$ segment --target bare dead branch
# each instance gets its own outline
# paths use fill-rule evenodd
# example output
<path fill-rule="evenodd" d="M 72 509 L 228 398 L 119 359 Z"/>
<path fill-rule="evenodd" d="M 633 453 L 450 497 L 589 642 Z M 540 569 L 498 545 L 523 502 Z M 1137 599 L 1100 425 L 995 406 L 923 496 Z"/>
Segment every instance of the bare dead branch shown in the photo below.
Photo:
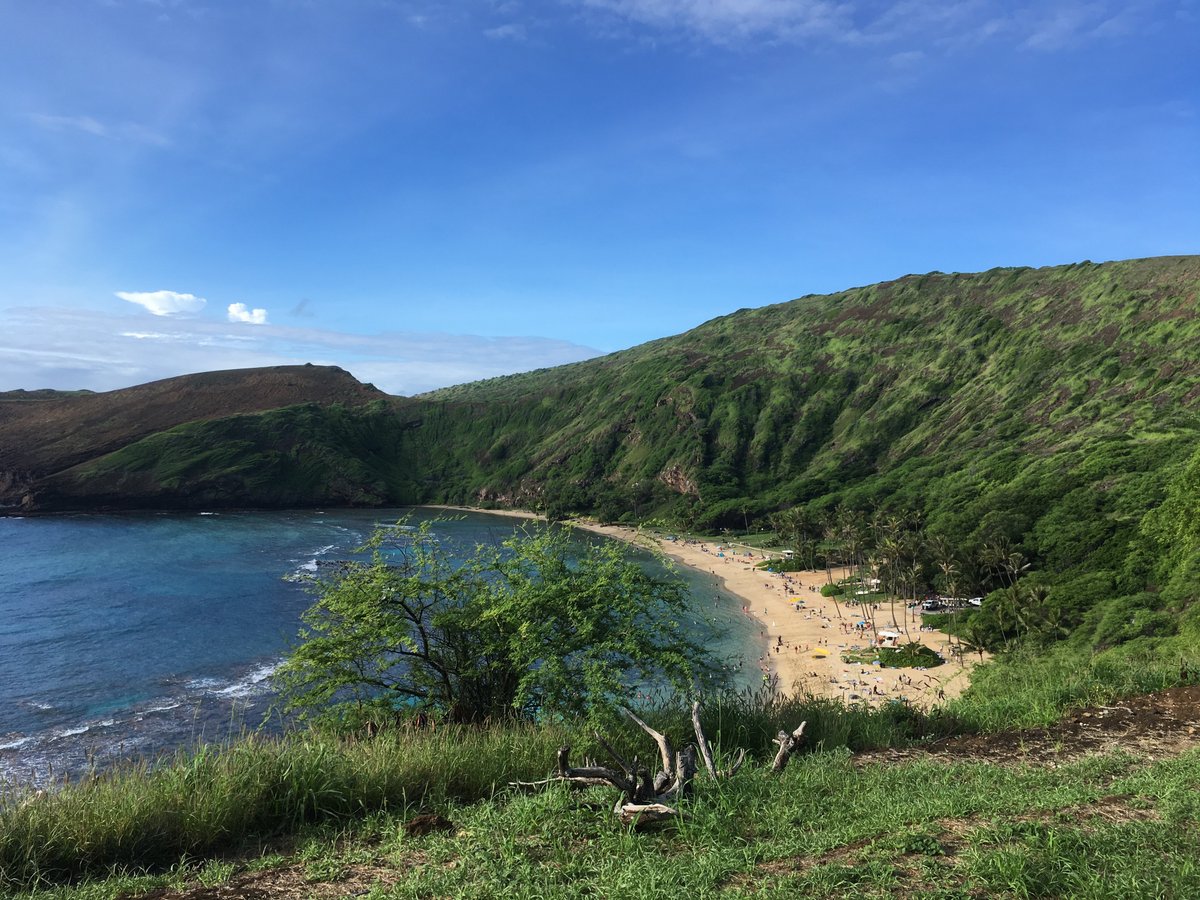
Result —
<path fill-rule="evenodd" d="M 636 724 L 654 739 L 659 747 L 662 763 L 662 772 L 669 776 L 673 774 L 674 752 L 669 739 L 663 734 L 652 728 L 631 711 L 626 708 L 622 707 L 622 711 Z"/>
<path fill-rule="evenodd" d="M 620 820 L 623 825 L 639 828 L 667 820 L 676 820 L 680 814 L 677 809 L 662 803 L 653 802 L 640 804 L 634 803 L 627 803 L 619 806 L 616 811 Z"/>
<path fill-rule="evenodd" d="M 719 777 L 713 758 L 709 742 L 704 733 L 700 717 L 701 705 L 698 700 L 693 702 L 692 711 L 692 720 L 699 750 L 709 776 L 715 780 Z"/>
<path fill-rule="evenodd" d="M 743 765 L 747 757 L 746 749 L 742 748 L 739 751 L 731 767 L 727 770 L 721 771 L 721 777 L 731 777 L 737 773 Z"/>
<path fill-rule="evenodd" d="M 674 765 L 675 775 L 670 787 L 659 798 L 676 798 L 690 795 L 692 784 L 696 770 L 696 747 L 690 744 L 677 754 Z"/>
<path fill-rule="evenodd" d="M 556 762 L 557 774 L 544 780 L 533 782 L 510 781 L 509 786 L 521 789 L 538 789 L 557 783 L 567 783 L 577 787 L 602 786 L 611 786 L 616 788 L 629 800 L 636 800 L 637 788 L 637 779 L 628 773 L 617 772 L 606 767 L 598 766 L 570 767 L 569 762 L 570 745 L 562 745 L 556 753 Z"/>
<path fill-rule="evenodd" d="M 605 750 L 609 755 L 626 774 L 628 776 L 632 778 L 637 762 L 636 756 L 632 766 L 624 760 L 622 756 L 616 752 L 600 733 L 596 731 L 594 736 L 598 742 Z"/>
<path fill-rule="evenodd" d="M 710 745 L 700 721 L 701 706 L 697 701 L 692 708 L 692 719 L 697 741 L 675 753 L 668 738 L 651 727 L 630 710 L 622 708 L 622 712 L 652 738 L 658 746 L 663 768 L 653 778 L 635 755 L 628 763 L 600 733 L 595 734 L 596 740 L 621 768 L 621 772 L 589 762 L 584 767 L 571 767 L 569 761 L 570 745 L 560 747 L 556 755 L 557 775 L 542 781 L 509 783 L 515 788 L 538 789 L 556 783 L 566 783 L 576 786 L 609 785 L 620 792 L 612 811 L 624 825 L 639 828 L 677 818 L 682 815 L 675 801 L 691 795 L 700 756 L 709 775 L 714 778 L 728 777 L 738 772 L 747 758 L 746 750 L 741 749 L 727 771 L 717 771 Z M 779 747 L 771 769 L 772 773 L 781 772 L 801 742 L 807 724 L 806 720 L 791 732 L 781 730 L 775 740 Z"/>
<path fill-rule="evenodd" d="M 771 768 L 771 773 L 779 773 L 783 771 L 795 749 L 798 747 L 807 723 L 805 720 L 791 733 L 781 730 L 774 740 L 779 746 Z"/>

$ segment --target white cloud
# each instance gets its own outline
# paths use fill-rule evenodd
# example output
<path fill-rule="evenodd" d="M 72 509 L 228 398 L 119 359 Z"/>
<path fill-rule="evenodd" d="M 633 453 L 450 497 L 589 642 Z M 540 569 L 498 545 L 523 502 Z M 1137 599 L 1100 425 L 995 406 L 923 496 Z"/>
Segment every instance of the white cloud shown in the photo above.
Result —
<path fill-rule="evenodd" d="M 512 23 L 502 25 L 484 30 L 483 35 L 489 39 L 498 40 L 507 40 L 524 41 L 527 37 L 526 27 L 521 24 Z"/>
<path fill-rule="evenodd" d="M 1024 45 L 1033 49 L 1050 50 L 1057 49 L 1078 40 L 1087 32 L 1095 28 L 1098 23 L 1094 21 L 1096 14 L 1096 9 L 1082 6 L 1065 5 L 1051 10 L 1046 14 L 1033 20 Z"/>
<path fill-rule="evenodd" d="M 266 325 L 268 318 L 267 310 L 262 308 L 249 309 L 245 303 L 237 302 L 229 304 L 227 314 L 230 322 L 258 325 Z"/>
<path fill-rule="evenodd" d="M 161 147 L 169 146 L 170 140 L 164 135 L 143 125 L 129 122 L 111 124 L 103 122 L 89 115 L 69 116 L 35 113 L 29 116 L 30 120 L 43 129 L 60 132 L 81 132 L 100 138 L 146 144 Z"/>
<path fill-rule="evenodd" d="M 717 43 L 724 43 L 731 39 L 751 37 L 794 38 L 820 34 L 833 34 L 850 28 L 850 4 L 828 0 L 582 0 L 585 6 L 615 14 L 636 23 L 659 28 L 678 29 L 694 33 Z"/>
<path fill-rule="evenodd" d="M 141 320 L 135 316 L 59 308 L 0 309 L 0 389 L 39 388 L 110 390 L 181 374 L 228 369 L 305 363 L 336 364 L 392 394 L 414 394 L 458 383 L 577 361 L 597 355 L 596 350 L 564 341 L 535 337 L 493 337 L 431 333 L 392 333 L 368 335 L 266 324 L 250 330 L 225 322 L 201 318 L 162 318 L 153 331 L 139 327 Z"/>
<path fill-rule="evenodd" d="M 1133 0 L 1121 5 L 1112 0 L 1054 0 L 1021 6 L 998 0 L 761 0 L 575 0 L 578 5 L 608 17 L 663 32 L 685 34 L 717 45 L 751 41 L 784 42 L 820 41 L 861 46 L 915 40 L 933 45 L 962 46 L 1002 37 L 1029 48 L 1053 50 L 1088 40 L 1129 36 L 1148 26 L 1163 0 Z"/>
<path fill-rule="evenodd" d="M 1146 29 L 1153 20 L 1156 0 L 1129 0 L 1125 3 L 1100 2 L 1076 2 L 1061 0 L 1046 10 L 1026 11 L 1027 28 L 1024 46 L 1032 49 L 1051 51 L 1095 40 L 1119 40 L 1136 34 Z"/>
<path fill-rule="evenodd" d="M 141 306 L 156 316 L 167 316 L 198 312 L 206 304 L 206 300 L 189 293 L 181 293 L 165 290 L 150 292 L 129 292 L 119 291 L 115 293 L 118 298 Z"/>
<path fill-rule="evenodd" d="M 926 54 L 922 51 L 907 51 L 895 53 L 888 58 L 889 65 L 899 69 L 908 69 L 918 65 L 925 59 Z"/>
<path fill-rule="evenodd" d="M 43 114 L 34 114 L 30 116 L 34 123 L 44 128 L 52 130 L 76 130 L 99 137 L 109 137 L 109 129 L 101 122 L 90 116 L 66 116 Z"/>

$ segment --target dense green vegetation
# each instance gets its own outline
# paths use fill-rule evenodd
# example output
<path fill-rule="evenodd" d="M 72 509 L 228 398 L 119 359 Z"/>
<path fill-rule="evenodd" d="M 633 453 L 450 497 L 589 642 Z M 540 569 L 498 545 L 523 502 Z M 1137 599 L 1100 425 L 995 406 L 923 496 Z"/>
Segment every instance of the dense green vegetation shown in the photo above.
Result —
<path fill-rule="evenodd" d="M 363 732 L 309 731 L 281 741 L 247 739 L 226 750 L 206 748 L 150 770 L 144 766 L 120 769 L 32 800 L 13 794 L 0 796 L 0 886 L 43 881 L 55 882 L 126 865 L 160 868 L 187 856 L 198 856 L 249 845 L 312 822 L 348 822 L 375 812 L 430 808 L 449 801 L 473 802 L 485 799 L 510 780 L 543 777 L 562 742 L 572 743 L 578 753 L 600 757 L 604 752 L 584 720 L 560 719 L 535 725 L 510 719 L 485 726 L 389 727 L 367 741 Z M 780 721 L 809 720 L 808 743 L 816 749 L 869 748 L 903 743 L 944 727 L 901 708 L 852 710 L 832 701 L 732 697 L 711 703 L 705 714 L 707 732 L 729 753 L 742 747 L 764 758 Z M 621 748 L 645 754 L 643 733 L 616 721 L 605 729 Z M 661 727 L 685 734 L 692 729 L 687 714 L 671 709 L 651 709 L 644 713 Z"/>
<path fill-rule="evenodd" d="M 138 441 L 97 460 L 46 479 L 39 491 L 40 502 L 52 508 L 61 503 L 120 507 L 194 507 L 244 505 L 275 507 L 326 505 L 374 505 L 411 501 L 422 489 L 405 445 L 405 432 L 420 424 L 397 413 L 388 401 L 376 401 L 363 406 L 305 404 L 266 412 L 183 424 Z"/>

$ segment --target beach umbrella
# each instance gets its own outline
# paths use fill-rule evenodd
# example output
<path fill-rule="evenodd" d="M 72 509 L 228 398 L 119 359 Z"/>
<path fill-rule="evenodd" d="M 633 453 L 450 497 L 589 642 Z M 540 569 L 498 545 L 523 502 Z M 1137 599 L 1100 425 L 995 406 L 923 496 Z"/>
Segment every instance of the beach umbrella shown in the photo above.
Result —
<path fill-rule="evenodd" d="M 829 649 L 823 648 L 816 648 L 813 652 L 814 657 L 827 657 L 830 653 Z"/>

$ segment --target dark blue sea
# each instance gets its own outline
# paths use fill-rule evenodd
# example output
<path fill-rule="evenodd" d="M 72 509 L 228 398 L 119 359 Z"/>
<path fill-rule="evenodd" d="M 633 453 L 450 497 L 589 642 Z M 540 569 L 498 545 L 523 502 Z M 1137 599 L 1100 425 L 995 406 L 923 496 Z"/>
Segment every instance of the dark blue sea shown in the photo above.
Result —
<path fill-rule="evenodd" d="M 300 614 L 313 602 L 303 582 L 324 563 L 348 558 L 378 524 L 391 524 L 407 513 L 414 522 L 447 514 L 419 509 L 62 516 L 0 519 L 0 782 L 37 785 L 109 767 L 123 759 L 150 759 L 203 742 L 219 742 L 266 721 L 273 730 L 271 674 L 297 635 Z M 684 570 L 696 603 L 713 622 L 714 647 L 725 657 L 761 654 L 739 602 L 718 591 L 710 575 Z M 475 514 L 436 523 L 436 534 L 445 547 L 469 549 L 479 543 L 503 540 L 520 522 L 507 517 Z"/>

